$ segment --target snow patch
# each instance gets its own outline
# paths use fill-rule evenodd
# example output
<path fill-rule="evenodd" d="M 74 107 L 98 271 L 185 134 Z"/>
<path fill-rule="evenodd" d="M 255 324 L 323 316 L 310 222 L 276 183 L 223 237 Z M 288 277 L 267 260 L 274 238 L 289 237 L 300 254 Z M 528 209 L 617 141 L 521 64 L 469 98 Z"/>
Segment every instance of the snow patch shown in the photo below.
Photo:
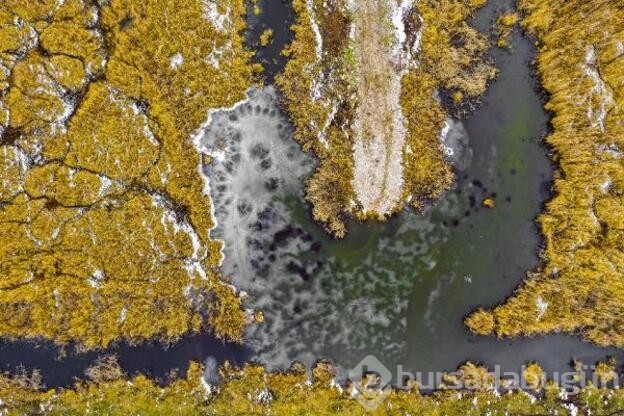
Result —
<path fill-rule="evenodd" d="M 230 13 L 231 12 L 229 8 L 223 5 L 219 5 L 217 0 L 203 0 L 204 17 L 210 22 L 217 31 L 221 32 L 225 32 L 230 24 L 231 24 Z"/>
<path fill-rule="evenodd" d="M 126 307 L 122 307 L 122 308 L 120 311 L 120 313 L 118 321 L 121 325 L 122 324 L 126 321 L 128 311 Z"/>
<path fill-rule="evenodd" d="M 316 21 L 316 17 L 314 9 L 313 0 L 306 0 L 306 8 L 308 12 L 309 16 L 309 22 L 313 32 L 315 36 L 315 48 L 317 61 L 320 61 L 322 57 L 323 45 L 323 40 L 320 32 L 319 27 Z"/>
<path fill-rule="evenodd" d="M 91 287 L 97 289 L 101 288 L 105 277 L 104 272 L 101 270 L 97 270 L 89 277 L 88 281 Z"/>
<path fill-rule="evenodd" d="M 170 60 L 170 65 L 171 69 L 175 70 L 179 68 L 183 64 L 184 60 L 184 58 L 182 54 L 181 53 L 177 53 L 171 57 Z"/>
<path fill-rule="evenodd" d="M 602 133 L 606 131 L 606 118 L 608 113 L 615 104 L 613 94 L 610 88 L 601 77 L 598 67 L 596 52 L 594 46 L 588 46 L 586 50 L 585 61 L 583 66 L 585 74 L 591 79 L 593 86 L 589 92 L 587 101 L 589 102 L 588 106 L 587 115 L 592 127 L 599 127 Z M 599 101 L 597 107 L 593 104 L 595 100 Z"/>
<path fill-rule="evenodd" d="M 546 312 L 548 307 L 548 303 L 540 296 L 538 296 L 536 300 L 537 315 L 536 320 L 539 321 L 543 316 Z"/>

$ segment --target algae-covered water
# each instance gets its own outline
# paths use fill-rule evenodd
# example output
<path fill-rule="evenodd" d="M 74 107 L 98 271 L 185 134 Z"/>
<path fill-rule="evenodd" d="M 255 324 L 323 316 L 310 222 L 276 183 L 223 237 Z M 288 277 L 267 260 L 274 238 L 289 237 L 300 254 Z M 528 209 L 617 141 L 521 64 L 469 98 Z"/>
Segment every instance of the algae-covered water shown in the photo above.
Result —
<path fill-rule="evenodd" d="M 329 358 L 346 371 L 371 353 L 392 370 L 399 364 L 409 371 L 451 371 L 467 359 L 501 367 L 503 371 L 518 370 L 525 361 L 537 360 L 549 372 L 567 370 L 571 357 L 590 363 L 609 355 L 624 358 L 619 350 L 599 348 L 573 336 L 555 335 L 526 339 L 502 340 L 471 335 L 462 324 L 464 316 L 479 305 L 488 307 L 504 300 L 522 281 L 526 272 L 537 267 L 541 240 L 534 220 L 550 196 L 550 180 L 553 170 L 542 142 L 549 121 L 529 65 L 534 52 L 530 42 L 515 33 L 509 50 L 492 51 L 501 73 L 487 93 L 480 108 L 464 121 L 450 121 L 448 140 L 458 139 L 457 186 L 422 214 L 406 212 L 382 224 L 350 223 L 347 238 L 332 240 L 311 218 L 309 206 L 303 201 L 303 183 L 314 167 L 314 159 L 301 153 L 293 140 L 286 114 L 278 112 L 277 93 L 270 88 L 250 92 L 250 99 L 229 111 L 215 114 L 203 137 L 204 151 L 218 157 L 206 173 L 210 178 L 219 226 L 212 233 L 226 242 L 223 272 L 234 275 L 234 284 L 249 294 L 248 306 L 264 311 L 265 323 L 249 328 L 245 346 L 226 345 L 208 335 L 189 337 L 168 348 L 157 344 L 132 347 L 123 345 L 108 350 L 119 355 L 121 365 L 130 373 L 141 371 L 162 378 L 173 368 L 184 369 L 189 360 L 205 360 L 208 356 L 235 361 L 257 360 L 273 368 L 285 368 L 295 359 L 310 365 L 318 358 Z M 63 355 L 49 343 L 4 342 L 0 343 L 0 362 L 5 370 L 15 370 L 19 365 L 41 369 L 47 386 L 69 385 L 99 353 Z M 267 65 L 268 83 L 285 63 L 278 53 L 291 35 L 292 14 L 288 2 L 259 1 L 263 12 L 259 17 L 250 13 L 249 39 L 255 39 L 267 27 L 274 28 L 274 43 L 256 57 Z M 480 12 L 474 24 L 487 31 L 496 13 L 512 4 L 511 0 L 493 2 Z M 484 209 L 480 203 L 488 196 L 496 199 L 495 209 Z"/>
<path fill-rule="evenodd" d="M 464 316 L 478 306 L 488 307 L 505 300 L 522 281 L 527 272 L 537 267 L 541 241 L 535 219 L 551 195 L 550 184 L 553 168 L 542 140 L 549 128 L 549 117 L 543 110 L 544 103 L 530 66 L 535 51 L 531 42 L 515 32 L 509 50 L 495 50 L 491 53 L 500 71 L 478 110 L 463 122 L 452 121 L 449 135 L 469 144 L 456 168 L 457 185 L 423 215 L 407 212 L 383 224 L 350 224 L 348 237 L 339 241 L 330 238 L 311 220 L 309 207 L 302 201 L 300 193 L 286 197 L 280 212 L 288 224 L 274 235 L 279 241 L 275 260 L 268 266 L 270 283 L 254 285 L 252 295 L 270 297 L 271 302 L 260 302 L 267 322 L 249 333 L 254 358 L 271 366 L 283 367 L 296 358 L 310 363 L 321 357 L 331 358 L 342 369 L 349 369 L 368 354 L 373 354 L 391 369 L 398 364 L 412 371 L 451 371 L 467 359 L 516 372 L 524 362 L 538 360 L 548 372 L 568 370 L 571 357 L 590 363 L 608 356 L 623 356 L 618 350 L 599 348 L 573 336 L 559 335 L 509 340 L 473 336 L 462 324 Z M 494 17 L 513 6 L 513 1 L 492 2 L 480 12 L 473 23 L 480 29 L 488 32 Z M 282 2 L 272 14 L 269 3 L 265 7 L 273 22 L 278 21 L 283 6 Z M 496 209 L 483 208 L 481 204 L 485 197 L 495 198 Z M 245 287 L 245 277 L 240 277 L 240 283 Z"/>

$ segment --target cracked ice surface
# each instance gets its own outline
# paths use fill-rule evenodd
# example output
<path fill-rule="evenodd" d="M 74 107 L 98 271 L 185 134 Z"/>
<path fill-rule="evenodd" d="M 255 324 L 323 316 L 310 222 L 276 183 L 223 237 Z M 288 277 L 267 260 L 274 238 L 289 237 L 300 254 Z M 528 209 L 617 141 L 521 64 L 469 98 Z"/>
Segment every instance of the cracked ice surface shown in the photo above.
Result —
<path fill-rule="evenodd" d="M 249 99 L 232 108 L 211 113 L 209 120 L 195 140 L 203 154 L 212 155 L 212 162 L 205 167 L 218 225 L 210 234 L 224 241 L 223 273 L 233 275 L 236 287 L 249 294 L 249 306 L 264 312 L 265 323 L 250 327 L 246 338 L 256 354 L 254 358 L 267 364 L 269 368 L 286 368 L 294 359 L 310 363 L 323 356 L 334 358 L 339 367 L 346 368 L 365 351 L 373 351 L 385 357 L 398 357 L 403 353 L 408 303 L 413 283 L 404 272 L 432 261 L 427 247 L 444 237 L 436 224 L 410 216 L 395 229 L 373 234 L 373 244 L 351 235 L 336 243 L 306 216 L 301 199 L 304 179 L 314 170 L 314 162 L 301 152 L 291 136 L 291 128 L 277 109 L 275 91 L 268 89 L 250 91 Z"/>
<path fill-rule="evenodd" d="M 303 178 L 311 173 L 314 161 L 301 151 L 292 137 L 291 127 L 276 107 L 276 95 L 274 89 L 268 88 L 264 91 L 252 90 L 249 94 L 249 99 L 230 109 L 212 114 L 208 125 L 198 139 L 201 150 L 214 160 L 206 168 L 218 226 L 212 233 L 213 237 L 224 240 L 226 244 L 223 250 L 226 260 L 223 265 L 223 273 L 237 277 L 242 286 L 254 285 L 251 277 L 256 275 L 252 267 L 260 261 L 253 256 L 259 242 L 254 241 L 254 234 L 270 234 L 288 223 L 289 219 L 284 216 L 285 204 L 279 199 L 290 193 L 296 193 L 302 186 Z"/>

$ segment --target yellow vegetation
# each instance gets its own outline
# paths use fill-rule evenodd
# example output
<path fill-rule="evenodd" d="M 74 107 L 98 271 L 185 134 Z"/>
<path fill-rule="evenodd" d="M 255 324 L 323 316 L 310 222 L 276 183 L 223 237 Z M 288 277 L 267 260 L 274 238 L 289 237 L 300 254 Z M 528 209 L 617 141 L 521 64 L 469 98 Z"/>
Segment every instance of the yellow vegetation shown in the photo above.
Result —
<path fill-rule="evenodd" d="M 465 323 L 471 331 L 479 335 L 484 335 L 484 336 L 492 334 L 495 324 L 493 316 L 489 313 L 481 309 L 473 313 L 466 318 Z"/>
<path fill-rule="evenodd" d="M 488 197 L 489 198 L 485 198 L 482 202 L 483 207 L 487 208 L 492 209 L 496 207 L 496 201 L 494 198 Z"/>
<path fill-rule="evenodd" d="M 248 65 L 249 53 L 243 49 L 244 9 L 243 0 L 219 1 L 212 12 L 204 1 L 192 0 L 37 1 L 9 0 L 0 3 L 0 260 L 0 335 L 7 337 L 46 337 L 62 343 L 74 341 L 87 348 L 102 346 L 123 338 L 133 342 L 157 336 L 168 342 L 203 327 L 205 313 L 219 336 L 239 340 L 246 317 L 236 293 L 222 283 L 215 269 L 220 259 L 220 244 L 209 237 L 212 222 L 211 205 L 199 173 L 200 158 L 189 137 L 210 108 L 228 106 L 241 99 L 254 77 L 254 67 Z M 210 13 L 225 13 L 227 28 L 209 22 Z"/>
<path fill-rule="evenodd" d="M 597 377 L 597 381 L 603 385 L 603 386 L 612 381 L 618 376 L 616 372 L 616 363 L 614 359 L 610 359 L 609 361 L 605 362 L 598 362 L 595 367 L 594 372 Z"/>
<path fill-rule="evenodd" d="M 580 332 L 585 338 L 598 344 L 624 347 L 624 209 L 624 128 L 623 117 L 624 89 L 624 12 L 619 3 L 606 0 L 587 2 L 579 0 L 523 0 L 519 3 L 526 16 L 522 24 L 537 38 L 539 49 L 537 64 L 544 87 L 551 96 L 546 108 L 554 113 L 552 123 L 554 131 L 546 140 L 555 151 L 554 157 L 559 166 L 554 182 L 555 195 L 538 221 L 546 242 L 542 255 L 543 263 L 538 271 L 529 275 L 524 285 L 507 301 L 491 311 L 496 322 L 495 331 L 500 336 L 529 335 L 548 332 Z"/>
<path fill-rule="evenodd" d="M 536 363 L 529 363 L 524 369 L 522 376 L 527 386 L 531 389 L 535 391 L 540 391 L 545 387 L 546 383 L 545 374 L 540 365 Z"/>
<path fill-rule="evenodd" d="M 509 46 L 509 40 L 513 29 L 519 20 L 519 15 L 514 12 L 507 12 L 500 16 L 497 20 L 495 26 L 495 32 L 498 38 L 497 42 L 497 46 L 501 47 L 501 48 Z"/>
<path fill-rule="evenodd" d="M 73 389 L 44 391 L 40 390 L 40 376 L 22 373 L 16 376 L 0 376 L 0 410 L 7 415 L 41 414 L 62 416 L 91 414 L 100 415 L 182 415 L 258 416 L 270 414 L 285 416 L 303 415 L 326 416 L 343 415 L 356 416 L 371 415 L 384 416 L 409 414 L 423 416 L 466 416 L 535 414 L 569 414 L 570 404 L 578 408 L 578 414 L 614 414 L 624 406 L 624 391 L 587 387 L 578 396 L 564 399 L 557 387 L 551 384 L 540 399 L 517 390 L 503 395 L 492 390 L 493 379 L 484 368 L 468 363 L 460 368 L 453 380 L 463 383 L 469 390 L 442 389 L 431 395 L 423 396 L 416 389 L 391 391 L 389 397 L 374 410 L 368 411 L 355 399 L 354 386 L 339 387 L 332 383 L 334 376 L 333 367 L 324 361 L 313 367 L 313 377 L 309 381 L 304 365 L 295 363 L 288 372 L 266 373 L 262 366 L 248 365 L 240 369 L 226 365 L 220 371 L 224 381 L 223 385 L 209 393 L 201 383 L 202 367 L 192 362 L 185 378 L 176 378 L 167 387 L 161 387 L 141 374 L 131 379 L 114 377 L 96 382 L 78 382 Z"/>
<path fill-rule="evenodd" d="M 273 30 L 271 29 L 268 29 L 264 30 L 260 37 L 260 45 L 264 47 L 268 46 L 271 43 L 273 35 Z"/>

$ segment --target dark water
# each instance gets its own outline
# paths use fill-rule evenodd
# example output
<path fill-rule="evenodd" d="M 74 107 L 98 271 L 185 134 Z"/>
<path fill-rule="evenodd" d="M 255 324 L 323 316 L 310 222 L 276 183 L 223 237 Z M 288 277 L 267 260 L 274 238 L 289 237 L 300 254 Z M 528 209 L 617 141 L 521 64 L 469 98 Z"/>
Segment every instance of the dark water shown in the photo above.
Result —
<path fill-rule="evenodd" d="M 484 98 L 483 106 L 464 122 L 474 156 L 469 167 L 458 173 L 457 187 L 422 216 L 407 212 L 383 224 L 350 224 L 350 233 L 342 242 L 331 239 L 310 219 L 309 209 L 296 194 L 285 199 L 295 235 L 305 235 L 305 249 L 288 253 L 292 261 L 287 268 L 276 271 L 282 280 L 270 294 L 275 301 L 264 310 L 268 322 L 279 317 L 281 326 L 269 326 L 252 335 L 247 346 L 226 345 L 206 335 L 189 337 L 168 348 L 158 344 L 135 346 L 120 345 L 105 352 L 118 354 L 123 368 L 130 373 L 143 372 L 164 380 L 172 368 L 185 369 L 190 360 L 202 361 L 208 356 L 240 362 L 258 358 L 273 367 L 284 367 L 292 359 L 304 359 L 309 365 L 316 358 L 329 357 L 346 371 L 367 355 L 374 354 L 391 369 L 398 364 L 411 371 L 450 371 L 469 359 L 491 366 L 500 365 L 504 371 L 518 370 L 525 361 L 536 360 L 548 371 L 567 371 L 572 356 L 588 364 L 610 355 L 623 360 L 623 351 L 595 347 L 574 336 L 556 335 L 526 339 L 502 340 L 471 335 L 462 324 L 463 317 L 478 306 L 489 307 L 503 301 L 521 282 L 526 272 L 538 266 L 537 253 L 541 243 L 535 219 L 548 197 L 552 168 L 541 139 L 548 129 L 548 120 L 528 66 L 534 52 L 530 42 L 515 33 L 510 51 L 496 50 L 493 54 L 501 73 Z M 73 354 L 70 347 L 66 356 L 48 342 L 37 343 L 2 341 L 0 345 L 0 369 L 13 371 L 20 366 L 41 369 L 47 386 L 69 386 L 99 354 Z M 260 48 L 256 59 L 267 66 L 265 76 L 269 84 L 285 63 L 279 52 L 291 36 L 289 27 L 294 18 L 287 1 L 260 1 L 263 12 L 259 17 L 249 15 L 251 27 L 247 37 L 252 44 L 267 26 L 274 29 L 274 41 L 268 48 Z M 477 15 L 476 25 L 487 31 L 494 15 L 512 1 L 494 1 Z M 490 211 L 480 206 L 486 196 L 494 196 L 498 206 Z"/>
<path fill-rule="evenodd" d="M 33 342 L 7 341 L 0 342 L 0 371 L 14 372 L 21 368 L 28 370 L 37 369 L 41 370 L 44 382 L 48 387 L 69 386 L 78 378 L 84 379 L 84 372 L 100 356 L 107 354 L 116 354 L 123 369 L 129 374 L 146 374 L 162 382 L 166 382 L 171 371 L 176 370 L 183 375 L 188 367 L 190 361 L 201 362 L 211 355 L 221 362 L 227 360 L 237 363 L 243 363 L 250 358 L 250 350 L 244 346 L 224 344 L 220 341 L 208 335 L 188 337 L 168 348 L 158 343 L 143 344 L 138 346 L 120 345 L 102 351 L 76 354 L 70 345 L 63 351 L 48 341 Z"/>
<path fill-rule="evenodd" d="M 541 139 L 547 131 L 549 118 L 543 110 L 537 85 L 530 73 L 530 62 L 535 52 L 531 42 L 515 32 L 511 52 L 497 49 L 493 53 L 501 74 L 486 95 L 482 107 L 465 122 L 474 156 L 472 165 L 461 175 L 456 192 L 460 202 L 455 219 L 459 224 L 452 229 L 448 242 L 439 248 L 437 264 L 433 269 L 418 273 L 411 297 L 407 331 L 407 361 L 412 369 L 420 371 L 451 369 L 469 359 L 491 366 L 500 365 L 503 370 L 518 370 L 523 363 L 534 360 L 539 362 L 546 371 L 567 371 L 572 356 L 588 364 L 609 355 L 622 359 L 624 355 L 620 350 L 599 348 L 574 336 L 556 335 L 507 340 L 473 336 L 463 327 L 462 318 L 477 306 L 490 307 L 501 302 L 520 284 L 526 273 L 538 267 L 537 253 L 542 242 L 534 220 L 550 196 L 550 183 L 553 167 L 546 156 L 547 151 Z M 511 7 L 512 1 L 493 2 L 478 14 L 476 25 L 485 28 L 498 11 Z M 496 195 L 497 207 L 493 210 L 481 208 L 480 203 L 484 197 Z M 424 318 L 428 313 L 433 325 L 428 324 Z"/>
<path fill-rule="evenodd" d="M 264 78 L 268 84 L 272 84 L 275 77 L 282 69 L 285 65 L 287 60 L 281 53 L 284 48 L 291 40 L 293 36 L 291 28 L 295 21 L 295 17 L 290 2 L 286 0 L 262 0 L 258 1 L 261 11 L 261 15 L 255 15 L 252 7 L 249 4 L 247 17 L 248 23 L 248 29 L 246 35 L 247 42 L 252 49 L 256 51 L 255 62 L 261 63 L 264 68 Z M 272 41 L 267 46 L 263 47 L 259 45 L 259 38 L 266 28 L 273 31 Z"/>

